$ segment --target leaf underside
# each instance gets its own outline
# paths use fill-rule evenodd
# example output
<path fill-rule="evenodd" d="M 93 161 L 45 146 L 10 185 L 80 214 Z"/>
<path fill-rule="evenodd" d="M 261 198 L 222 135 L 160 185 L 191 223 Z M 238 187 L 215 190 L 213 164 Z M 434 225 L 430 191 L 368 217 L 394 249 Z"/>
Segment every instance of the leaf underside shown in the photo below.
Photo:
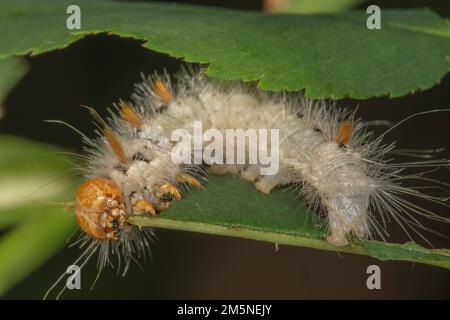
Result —
<path fill-rule="evenodd" d="M 81 1 L 21 0 L 0 2 L 0 58 L 21 54 L 36 54 L 66 47 L 86 35 L 104 32 L 142 40 L 147 48 L 192 62 L 209 64 L 207 74 L 213 78 L 258 81 L 260 89 L 277 91 L 284 90 L 295 91 L 304 90 L 307 96 L 315 98 L 338 98 L 349 97 L 361 99 L 381 95 L 399 96 L 432 87 L 450 70 L 450 23 L 428 9 L 382 9 L 381 30 L 369 30 L 366 26 L 367 13 L 361 11 L 307 15 L 270 15 L 258 12 L 248 12 L 174 4 L 114 2 L 110 1 Z M 65 25 L 67 5 L 77 3 L 81 9 L 81 30 L 69 31 Z"/>

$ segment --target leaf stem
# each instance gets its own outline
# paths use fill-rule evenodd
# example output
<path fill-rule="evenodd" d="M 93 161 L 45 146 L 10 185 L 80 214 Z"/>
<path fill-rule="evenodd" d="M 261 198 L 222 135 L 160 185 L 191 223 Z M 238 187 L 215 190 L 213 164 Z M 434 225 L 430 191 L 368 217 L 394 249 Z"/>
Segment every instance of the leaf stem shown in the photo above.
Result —
<path fill-rule="evenodd" d="M 386 243 L 374 241 L 367 241 L 374 245 L 386 246 L 408 252 L 409 254 L 390 257 L 381 257 L 375 255 L 364 248 L 364 244 L 354 243 L 352 245 L 341 247 L 337 247 L 330 244 L 325 240 L 317 238 L 258 230 L 251 229 L 246 227 L 219 225 L 199 222 L 170 219 L 159 217 L 152 217 L 137 216 L 130 218 L 130 222 L 140 227 L 151 227 L 202 233 L 207 234 L 234 237 L 274 243 L 278 245 L 280 244 L 312 248 L 340 253 L 349 253 L 361 255 L 368 255 L 383 260 L 396 260 L 416 262 L 435 266 L 450 269 L 450 253 L 445 250 L 435 250 L 427 249 L 417 246 L 416 248 L 406 247 L 408 244 L 400 244 Z M 428 253 L 432 254 L 434 257 L 426 258 L 413 256 L 416 252 L 421 254 Z M 436 255 L 442 255 L 441 259 L 435 259 Z"/>

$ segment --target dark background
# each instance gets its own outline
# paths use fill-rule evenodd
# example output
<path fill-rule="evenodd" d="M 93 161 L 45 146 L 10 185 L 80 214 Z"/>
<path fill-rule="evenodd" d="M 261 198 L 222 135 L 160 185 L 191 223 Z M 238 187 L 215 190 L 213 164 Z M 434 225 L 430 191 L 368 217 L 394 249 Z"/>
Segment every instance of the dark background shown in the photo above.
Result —
<path fill-rule="evenodd" d="M 274 244 L 177 231 L 157 230 L 159 242 L 152 247 L 153 263 L 145 266 L 143 272 L 135 265 L 124 279 L 111 270 L 105 271 L 92 292 L 86 283 L 93 281 L 96 272 L 93 262 L 82 273 L 83 291 L 67 291 L 63 298 L 98 298 L 225 299 L 229 299 L 368 298 L 450 298 L 450 271 L 438 268 L 406 262 L 382 262 L 371 258 L 304 248 L 283 246 L 275 253 Z M 55 144 L 77 151 L 81 148 L 80 136 L 64 127 L 44 123 L 42 119 L 57 119 L 69 122 L 89 136 L 93 136 L 93 127 L 89 113 L 80 104 L 92 106 L 104 116 L 106 108 L 121 98 L 129 98 L 134 84 L 140 80 L 140 72 L 147 74 L 165 69 L 171 72 L 177 71 L 181 61 L 141 48 L 141 42 L 102 34 L 88 37 L 73 44 L 68 48 L 28 58 L 30 71 L 9 96 L 6 102 L 6 116 L 0 122 L 0 131 L 36 140 Z M 342 100 L 339 105 L 351 108 L 359 107 L 357 115 L 366 120 L 388 120 L 394 123 L 412 114 L 426 110 L 449 107 L 450 89 L 450 78 L 447 74 L 440 84 L 429 90 L 400 98 L 390 99 L 385 97 L 366 100 Z M 449 144 L 450 114 L 438 113 L 413 119 L 391 132 L 387 139 L 396 140 L 400 148 L 436 148 Z M 79 254 L 78 249 L 64 249 L 6 294 L 4 298 L 40 298 L 58 276 Z M 369 4 L 378 4 L 382 7 L 430 7 L 443 16 L 450 17 L 450 7 L 443 1 L 377 1 Z M 369 291 L 366 286 L 366 267 L 372 264 L 380 265 L 382 274 L 382 290 Z M 253 10 L 261 10 L 261 1 L 182 1 Z M 436 247 L 450 247 L 450 240 L 423 232 Z M 391 241 L 408 241 L 407 237 L 394 225 L 390 225 Z M 426 225 L 445 234 L 450 234 L 450 226 L 427 221 Z M 449 182 L 450 172 L 444 169 L 434 173 L 434 177 Z M 428 206 L 432 211 L 448 216 L 448 208 Z M 450 159 L 450 153 L 447 149 L 441 156 Z M 379 133 L 386 128 L 378 128 Z"/>

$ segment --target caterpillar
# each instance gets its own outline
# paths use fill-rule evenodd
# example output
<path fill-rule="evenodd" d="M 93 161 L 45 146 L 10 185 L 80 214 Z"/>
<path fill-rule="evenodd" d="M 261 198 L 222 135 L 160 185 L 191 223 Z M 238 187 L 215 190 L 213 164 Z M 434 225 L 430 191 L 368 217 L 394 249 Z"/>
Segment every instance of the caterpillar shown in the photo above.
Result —
<path fill-rule="evenodd" d="M 147 257 L 155 235 L 151 229 L 141 229 L 128 223 L 128 218 L 133 215 L 156 215 L 169 207 L 172 201 L 182 201 L 180 186 L 184 184 L 194 187 L 203 187 L 200 178 L 208 173 L 240 175 L 244 180 L 254 184 L 257 190 L 267 194 L 280 185 L 295 185 L 294 190 L 307 200 L 313 211 L 324 212 L 328 229 L 327 241 L 336 246 L 346 246 L 352 237 L 363 239 L 379 237 L 385 240 L 387 236 L 386 221 L 389 217 L 398 222 L 405 231 L 409 228 L 415 231 L 421 226 L 415 215 L 449 223 L 449 218 L 440 216 L 403 198 L 404 194 L 445 205 L 446 199 L 426 194 L 412 187 L 403 186 L 403 182 L 410 179 L 422 179 L 424 173 L 404 174 L 405 167 L 423 168 L 449 166 L 448 160 L 434 160 L 400 163 L 391 162 L 390 154 L 395 152 L 395 143 L 384 144 L 383 138 L 393 127 L 376 137 L 360 119 L 356 119 L 354 113 L 337 107 L 335 102 L 307 99 L 300 93 L 271 93 L 258 90 L 254 85 L 237 82 L 223 82 L 210 80 L 203 72 L 187 68 L 172 78 L 167 74 L 150 76 L 137 85 L 130 101 L 121 101 L 110 111 L 111 117 L 105 122 L 91 109 L 99 124 L 98 136 L 95 140 L 84 136 L 85 148 L 89 160 L 81 169 L 86 180 L 77 189 L 75 210 L 77 222 L 84 233 L 78 242 L 84 252 L 76 262 L 83 261 L 83 265 L 97 252 L 99 270 L 109 264 L 112 256 L 125 261 L 124 273 L 132 260 Z M 275 174 L 263 175 L 263 163 L 176 163 L 173 159 L 173 151 L 177 144 L 171 134 L 181 127 L 194 136 L 195 122 L 200 122 L 204 129 L 214 129 L 223 133 L 228 129 L 275 129 L 279 131 L 278 169 Z M 194 146 L 190 149 L 192 158 L 204 149 L 207 143 L 203 142 L 200 148 Z M 255 150 L 245 148 L 245 158 L 249 159 Z M 224 150 L 215 157 L 226 157 Z"/>

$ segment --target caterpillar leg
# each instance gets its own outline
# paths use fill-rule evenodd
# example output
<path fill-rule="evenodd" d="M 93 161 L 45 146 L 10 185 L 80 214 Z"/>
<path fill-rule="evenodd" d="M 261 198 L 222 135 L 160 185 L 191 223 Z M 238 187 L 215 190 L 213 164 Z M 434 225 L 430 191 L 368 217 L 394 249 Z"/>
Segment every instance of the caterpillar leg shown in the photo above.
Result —
<path fill-rule="evenodd" d="M 345 229 L 341 226 L 335 225 L 337 224 L 330 223 L 330 234 L 326 239 L 327 241 L 328 242 L 336 246 L 345 246 L 349 244 L 348 240 L 346 238 L 346 233 Z"/>
<path fill-rule="evenodd" d="M 149 201 L 140 199 L 142 200 L 138 200 L 134 203 L 133 210 L 134 213 L 144 213 L 148 215 L 154 216 L 158 213 L 157 212 L 154 206 Z"/>
<path fill-rule="evenodd" d="M 187 173 L 180 173 L 176 178 L 177 182 L 181 183 L 185 183 L 192 186 L 199 188 L 203 188 L 203 186 L 198 180 L 198 179 Z"/>
<path fill-rule="evenodd" d="M 182 194 L 180 190 L 173 184 L 169 183 L 165 183 L 158 187 L 156 191 L 149 195 L 147 195 L 143 198 L 149 199 L 149 201 L 145 200 L 139 200 L 133 204 L 135 209 L 138 206 L 145 208 L 146 205 L 152 203 L 151 205 L 155 208 L 155 214 L 156 214 L 169 208 L 172 201 L 175 200 L 182 200 Z M 142 212 L 142 209 L 139 211 Z"/>
<path fill-rule="evenodd" d="M 241 171 L 241 175 L 243 179 L 249 182 L 255 182 L 258 177 L 260 174 L 260 169 L 258 165 L 249 165 L 248 167 Z"/>
<path fill-rule="evenodd" d="M 349 244 L 349 243 L 346 237 L 347 234 L 354 234 L 357 238 L 362 239 L 367 238 L 368 234 L 368 230 L 365 224 L 358 225 L 360 224 L 355 224 L 350 226 L 345 224 L 341 222 L 334 221 L 332 216 L 329 215 L 330 228 L 329 229 L 330 235 L 325 239 L 330 243 L 336 246 L 345 246 Z"/>
<path fill-rule="evenodd" d="M 160 188 L 160 191 L 157 196 L 162 201 L 169 202 L 173 200 L 173 199 L 180 200 L 181 200 L 182 196 L 181 191 L 174 185 L 169 183 L 165 183 L 167 184 L 163 184 Z"/>
<path fill-rule="evenodd" d="M 354 235 L 360 239 L 366 239 L 370 234 L 370 232 L 367 215 L 368 201 L 368 194 L 358 194 L 352 193 L 352 189 L 351 187 L 342 192 L 347 192 L 338 196 L 329 198 L 323 200 L 327 210 L 330 235 L 326 238 L 328 242 L 336 246 L 345 246 L 349 243 L 346 237 L 349 235 Z"/>
<path fill-rule="evenodd" d="M 282 184 L 282 175 L 279 173 L 274 175 L 268 176 L 264 176 L 255 183 L 255 186 L 258 191 L 265 194 L 269 194 L 275 187 L 281 184 Z"/>

